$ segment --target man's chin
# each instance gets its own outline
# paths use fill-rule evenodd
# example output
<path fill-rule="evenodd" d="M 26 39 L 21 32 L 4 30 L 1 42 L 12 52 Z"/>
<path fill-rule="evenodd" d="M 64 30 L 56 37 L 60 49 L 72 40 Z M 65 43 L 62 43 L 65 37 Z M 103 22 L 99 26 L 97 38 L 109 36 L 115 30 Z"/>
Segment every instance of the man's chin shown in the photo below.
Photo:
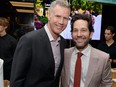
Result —
<path fill-rule="evenodd" d="M 80 49 L 84 49 L 84 46 L 76 46 L 76 48 L 80 50 Z"/>

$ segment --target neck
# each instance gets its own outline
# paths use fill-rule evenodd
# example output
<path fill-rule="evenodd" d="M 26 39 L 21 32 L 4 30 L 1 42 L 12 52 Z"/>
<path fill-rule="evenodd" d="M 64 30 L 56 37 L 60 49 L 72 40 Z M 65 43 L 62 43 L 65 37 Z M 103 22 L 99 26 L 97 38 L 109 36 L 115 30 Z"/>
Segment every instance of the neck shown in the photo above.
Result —
<path fill-rule="evenodd" d="M 115 41 L 112 39 L 108 41 L 106 41 L 106 43 L 108 46 L 113 45 L 111 44 Z"/>
<path fill-rule="evenodd" d="M 2 31 L 4 32 L 0 32 L 0 36 L 2 36 L 6 35 L 6 31 Z"/>
<path fill-rule="evenodd" d="M 56 41 L 59 36 L 59 35 L 54 33 L 51 29 L 48 23 L 47 25 L 49 30 L 55 41 Z"/>

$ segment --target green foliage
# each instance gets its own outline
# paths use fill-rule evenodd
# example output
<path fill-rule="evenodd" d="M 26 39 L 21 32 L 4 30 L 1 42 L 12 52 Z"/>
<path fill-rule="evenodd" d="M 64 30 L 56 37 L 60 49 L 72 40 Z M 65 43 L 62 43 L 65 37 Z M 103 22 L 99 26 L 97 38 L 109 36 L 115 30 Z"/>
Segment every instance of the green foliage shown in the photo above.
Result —
<path fill-rule="evenodd" d="M 38 16 L 38 19 L 44 23 L 46 24 L 48 22 L 48 18 L 44 16 Z"/>
<path fill-rule="evenodd" d="M 42 0 L 36 0 L 36 2 L 42 2 Z"/>
<path fill-rule="evenodd" d="M 102 4 L 97 2 L 94 2 L 86 0 L 72 0 L 71 3 L 71 9 L 74 10 L 76 9 L 77 10 L 80 8 L 84 10 L 87 9 L 87 10 L 96 11 L 101 14 L 102 12 Z"/>

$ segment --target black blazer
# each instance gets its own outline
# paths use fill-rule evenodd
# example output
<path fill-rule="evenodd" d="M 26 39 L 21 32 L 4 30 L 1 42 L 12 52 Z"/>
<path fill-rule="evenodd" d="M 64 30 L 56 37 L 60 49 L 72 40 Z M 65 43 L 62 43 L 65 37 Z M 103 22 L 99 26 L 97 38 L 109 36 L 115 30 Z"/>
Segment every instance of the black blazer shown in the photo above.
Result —
<path fill-rule="evenodd" d="M 61 37 L 60 45 L 61 49 L 61 60 L 60 65 L 56 74 L 56 76 L 54 76 L 55 68 L 55 64 L 52 51 L 51 45 L 48 37 L 46 32 L 44 28 L 42 28 L 42 29 L 25 34 L 27 35 L 22 36 L 17 46 L 14 56 L 12 67 L 11 78 L 11 82 L 10 87 L 59 87 L 59 80 L 64 60 L 64 44 L 65 40 Z"/>

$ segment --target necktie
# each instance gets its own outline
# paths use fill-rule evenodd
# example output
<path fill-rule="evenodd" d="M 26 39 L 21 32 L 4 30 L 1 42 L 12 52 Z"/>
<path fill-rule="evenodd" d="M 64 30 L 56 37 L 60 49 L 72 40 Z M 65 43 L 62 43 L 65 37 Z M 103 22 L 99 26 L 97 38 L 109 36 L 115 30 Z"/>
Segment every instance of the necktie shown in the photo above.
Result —
<path fill-rule="evenodd" d="M 75 69 L 74 80 L 74 87 L 80 87 L 80 83 L 81 75 L 81 59 L 82 53 L 80 52 L 78 52 L 78 57 L 76 63 Z"/>

